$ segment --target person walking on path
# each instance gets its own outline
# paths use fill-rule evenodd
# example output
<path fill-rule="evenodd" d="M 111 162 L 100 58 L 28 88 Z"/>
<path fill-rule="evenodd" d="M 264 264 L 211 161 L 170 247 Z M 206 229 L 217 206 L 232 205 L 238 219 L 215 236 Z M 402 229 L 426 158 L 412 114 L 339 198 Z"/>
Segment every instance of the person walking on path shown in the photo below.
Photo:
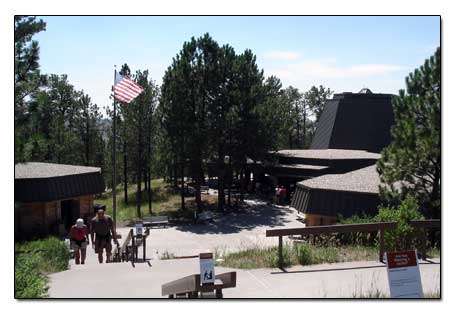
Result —
<path fill-rule="evenodd" d="M 70 234 L 71 244 L 71 248 L 74 252 L 75 265 L 80 265 L 80 258 L 81 260 L 81 264 L 85 264 L 86 255 L 86 251 L 88 240 L 88 232 L 87 227 L 84 223 L 83 219 L 80 218 L 76 220 L 76 224 L 71 227 Z"/>
<path fill-rule="evenodd" d="M 103 250 L 106 249 L 106 263 L 109 263 L 111 260 L 111 252 L 112 246 L 111 242 L 112 238 L 115 243 L 117 243 L 116 236 L 114 229 L 113 222 L 111 217 L 104 214 L 104 209 L 99 209 L 96 216 L 92 219 L 91 224 L 91 230 L 90 228 L 92 246 L 93 246 L 98 254 L 99 263 L 103 263 Z"/>

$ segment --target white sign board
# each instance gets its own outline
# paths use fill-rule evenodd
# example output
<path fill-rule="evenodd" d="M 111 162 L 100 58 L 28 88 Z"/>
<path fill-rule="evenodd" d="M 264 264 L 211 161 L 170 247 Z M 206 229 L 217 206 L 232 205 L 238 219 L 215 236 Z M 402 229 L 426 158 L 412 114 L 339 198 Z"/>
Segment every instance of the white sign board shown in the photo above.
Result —
<path fill-rule="evenodd" d="M 201 284 L 214 283 L 215 279 L 215 274 L 213 257 L 212 253 L 202 253 L 199 255 L 200 261 L 200 282 Z"/>
<path fill-rule="evenodd" d="M 390 290 L 390 294 L 392 298 L 424 298 L 423 293 L 420 272 L 416 251 L 401 251 L 399 252 L 390 252 L 386 253 L 387 270 Z"/>
<path fill-rule="evenodd" d="M 141 223 L 136 223 L 135 228 L 136 226 L 136 235 L 138 235 L 138 236 L 142 235 L 143 231 L 143 224 Z"/>

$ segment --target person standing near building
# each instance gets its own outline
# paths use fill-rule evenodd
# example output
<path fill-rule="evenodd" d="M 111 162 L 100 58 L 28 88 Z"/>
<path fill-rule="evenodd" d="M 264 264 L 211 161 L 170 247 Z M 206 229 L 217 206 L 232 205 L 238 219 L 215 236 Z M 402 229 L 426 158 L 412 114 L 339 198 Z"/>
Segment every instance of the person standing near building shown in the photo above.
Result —
<path fill-rule="evenodd" d="M 280 189 L 279 190 L 279 204 L 284 205 L 286 199 L 287 193 L 287 192 L 284 186 L 282 185 Z"/>
<path fill-rule="evenodd" d="M 86 251 L 88 240 L 88 232 L 87 227 L 84 223 L 83 219 L 80 218 L 76 220 L 76 224 L 71 227 L 70 234 L 71 244 L 71 248 L 74 252 L 75 265 L 80 265 L 80 258 L 81 260 L 81 264 L 85 264 L 86 255 Z"/>
<path fill-rule="evenodd" d="M 91 230 L 90 228 L 92 246 L 93 246 L 98 254 L 99 263 L 103 263 L 103 250 L 106 249 L 106 263 L 109 263 L 111 260 L 111 252 L 112 246 L 111 241 L 113 236 L 113 242 L 117 243 L 116 236 L 114 231 L 113 222 L 111 217 L 104 214 L 104 209 L 99 209 L 96 216 L 92 219 L 91 224 Z"/>

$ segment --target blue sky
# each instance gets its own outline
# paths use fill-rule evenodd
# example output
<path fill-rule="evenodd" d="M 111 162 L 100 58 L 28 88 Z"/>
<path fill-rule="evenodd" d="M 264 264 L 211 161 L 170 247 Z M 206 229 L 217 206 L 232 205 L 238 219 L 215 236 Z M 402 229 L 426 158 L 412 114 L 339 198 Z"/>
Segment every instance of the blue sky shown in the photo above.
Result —
<path fill-rule="evenodd" d="M 259 67 L 264 69 L 266 76 L 275 75 L 281 79 L 284 87 L 291 85 L 303 91 L 314 85 L 323 85 L 337 92 L 349 91 L 356 92 L 365 86 L 374 92 L 387 93 L 397 93 L 404 85 L 405 76 L 432 54 L 440 43 L 440 17 L 434 17 L 46 17 L 39 17 L 47 22 L 47 30 L 35 36 L 40 45 L 40 64 L 43 73 L 68 74 L 69 80 L 77 89 L 86 91 L 100 107 L 109 105 L 110 88 L 113 83 L 113 67 L 127 62 L 132 71 L 148 69 L 151 77 L 160 84 L 164 71 L 181 48 L 182 44 L 193 36 L 198 37 L 207 32 L 220 44 L 231 44 L 239 54 L 248 47 L 256 54 Z"/>

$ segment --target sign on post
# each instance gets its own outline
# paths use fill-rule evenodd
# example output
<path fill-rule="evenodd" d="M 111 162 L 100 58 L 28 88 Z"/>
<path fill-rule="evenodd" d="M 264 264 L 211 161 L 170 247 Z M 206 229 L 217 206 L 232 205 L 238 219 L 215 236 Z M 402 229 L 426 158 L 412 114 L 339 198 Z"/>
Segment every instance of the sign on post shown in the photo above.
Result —
<path fill-rule="evenodd" d="M 420 272 L 416 251 L 410 250 L 411 251 L 390 252 L 386 253 L 387 266 L 390 294 L 392 298 L 424 298 L 423 293 Z"/>
<path fill-rule="evenodd" d="M 214 263 L 213 258 L 213 254 L 211 253 L 202 253 L 199 255 L 200 263 L 200 281 L 201 285 L 209 283 L 214 283 L 215 279 Z"/>
<path fill-rule="evenodd" d="M 141 236 L 143 232 L 143 224 L 142 222 L 138 222 L 138 224 L 137 222 L 135 226 L 136 228 L 136 234 L 137 236 Z"/>

